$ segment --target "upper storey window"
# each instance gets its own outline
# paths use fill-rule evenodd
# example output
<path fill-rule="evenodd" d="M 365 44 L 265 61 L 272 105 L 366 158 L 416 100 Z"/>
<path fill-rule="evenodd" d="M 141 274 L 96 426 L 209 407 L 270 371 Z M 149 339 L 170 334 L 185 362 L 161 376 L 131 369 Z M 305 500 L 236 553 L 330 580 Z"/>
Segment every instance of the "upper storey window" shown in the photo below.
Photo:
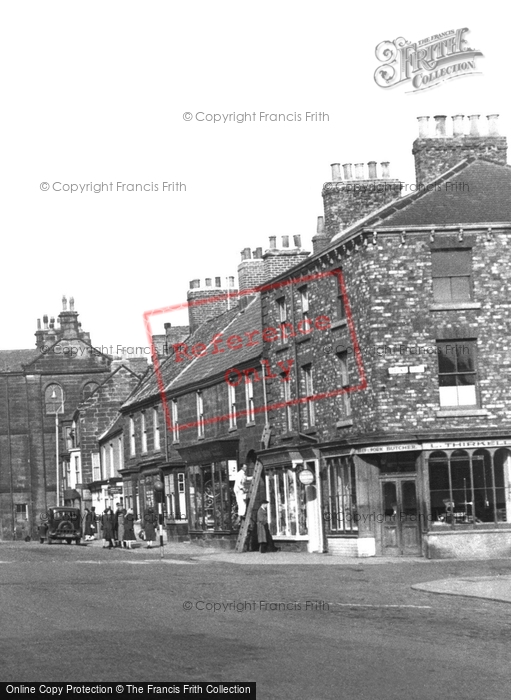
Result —
<path fill-rule="evenodd" d="M 435 302 L 457 302 L 470 301 L 472 297 L 472 263 L 470 250 L 462 249 L 458 250 L 444 250 L 432 251 L 433 298 Z"/>

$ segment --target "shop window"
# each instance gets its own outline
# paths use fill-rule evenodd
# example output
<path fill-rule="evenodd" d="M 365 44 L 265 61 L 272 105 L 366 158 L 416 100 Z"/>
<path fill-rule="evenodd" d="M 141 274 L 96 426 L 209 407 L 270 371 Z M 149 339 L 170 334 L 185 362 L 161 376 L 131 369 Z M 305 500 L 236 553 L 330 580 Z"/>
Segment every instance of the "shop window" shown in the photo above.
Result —
<path fill-rule="evenodd" d="M 233 429 L 236 428 L 237 423 L 236 420 L 236 386 L 227 383 L 228 393 L 229 419 L 229 428 Z"/>
<path fill-rule="evenodd" d="M 506 449 L 499 449 L 493 454 L 486 450 L 476 450 L 471 454 L 462 450 L 432 453 L 429 458 L 429 476 L 431 515 L 431 520 L 434 525 L 445 525 L 453 527 L 476 527 L 485 523 L 496 523 L 509 522 L 511 511 L 511 452 Z"/>
<path fill-rule="evenodd" d="M 307 536 L 305 488 L 300 482 L 297 475 L 297 464 L 294 468 L 267 470 L 266 475 L 266 491 L 269 502 L 268 509 L 268 522 L 272 536 L 291 537 Z"/>
<path fill-rule="evenodd" d="M 469 301 L 472 297 L 472 290 L 471 277 L 472 271 L 471 250 L 444 250 L 432 251 L 433 298 L 435 302 L 452 302 Z"/>
<path fill-rule="evenodd" d="M 358 522 L 356 500 L 356 488 L 355 467 L 353 459 L 349 456 L 327 459 L 327 500 L 325 507 L 324 517 L 327 534 L 350 534 L 358 531 Z"/>
<path fill-rule="evenodd" d="M 131 508 L 133 509 L 133 485 L 131 480 L 123 481 L 123 485 L 124 503 L 126 509 Z"/>
<path fill-rule="evenodd" d="M 227 460 L 207 465 L 190 467 L 188 475 L 189 483 L 190 526 L 192 530 L 213 531 L 230 531 L 232 519 L 231 507 L 235 500 L 231 493 L 231 487 L 229 482 Z"/>
<path fill-rule="evenodd" d="M 437 341 L 437 348 L 439 368 L 439 390 L 440 406 L 451 408 L 473 406 L 478 406 L 477 398 L 476 345 L 476 340 L 462 340 L 458 341 Z"/>

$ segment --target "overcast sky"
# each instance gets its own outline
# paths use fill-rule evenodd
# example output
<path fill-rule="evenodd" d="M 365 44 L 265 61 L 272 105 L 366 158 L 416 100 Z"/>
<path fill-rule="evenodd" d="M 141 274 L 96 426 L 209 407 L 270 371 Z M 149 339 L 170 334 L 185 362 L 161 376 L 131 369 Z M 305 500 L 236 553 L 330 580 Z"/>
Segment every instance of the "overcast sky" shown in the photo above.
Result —
<path fill-rule="evenodd" d="M 59 315 L 62 295 L 73 296 L 84 329 L 90 331 L 94 346 L 147 346 L 142 320 L 143 311 L 184 302 L 191 278 L 236 275 L 242 248 L 268 247 L 268 236 L 300 234 L 308 249 L 322 208 L 321 188 L 330 177 L 331 162 L 391 161 L 391 174 L 406 183 L 415 182 L 411 146 L 418 133 L 417 115 L 500 114 L 502 134 L 511 135 L 509 100 L 509 27 L 498 2 L 442 4 L 279 0 L 252 2 L 212 0 L 132 2 L 127 0 L 16 2 L 3 3 L 0 47 L 3 69 L 1 208 L 3 243 L 1 289 L 3 303 L 0 348 L 33 348 L 37 317 Z M 413 93 L 410 82 L 385 90 L 375 84 L 376 45 L 402 36 L 412 42 L 465 26 L 467 43 L 485 55 L 475 61 L 481 74 L 445 81 L 435 88 Z M 257 121 L 213 123 L 196 119 L 199 113 L 256 113 Z M 113 191 L 73 193 L 54 190 L 65 184 L 113 183 Z M 302 121 L 260 122 L 259 112 L 301 114 Z M 135 192 L 117 191 L 117 183 L 158 184 L 158 191 Z M 162 332 L 163 322 L 186 323 L 185 315 L 162 316 L 153 331 Z M 305 122 L 305 112 L 327 112 L 330 121 Z M 162 191 L 162 183 L 184 182 L 187 191 Z"/>

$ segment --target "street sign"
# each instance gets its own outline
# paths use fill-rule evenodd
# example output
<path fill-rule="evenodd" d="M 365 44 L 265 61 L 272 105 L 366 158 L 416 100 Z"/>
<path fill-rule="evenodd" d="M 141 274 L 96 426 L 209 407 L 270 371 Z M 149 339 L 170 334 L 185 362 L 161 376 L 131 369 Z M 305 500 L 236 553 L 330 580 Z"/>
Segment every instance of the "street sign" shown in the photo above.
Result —
<path fill-rule="evenodd" d="M 307 469 L 303 469 L 298 475 L 299 480 L 302 484 L 307 485 L 312 484 L 314 481 L 314 474 L 311 470 Z"/>

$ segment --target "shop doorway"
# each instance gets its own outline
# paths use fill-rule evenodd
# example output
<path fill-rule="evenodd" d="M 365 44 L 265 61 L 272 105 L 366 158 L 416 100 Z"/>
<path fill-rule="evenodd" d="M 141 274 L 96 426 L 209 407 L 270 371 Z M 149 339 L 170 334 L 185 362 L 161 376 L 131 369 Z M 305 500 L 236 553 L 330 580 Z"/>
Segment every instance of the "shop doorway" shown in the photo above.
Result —
<path fill-rule="evenodd" d="M 382 512 L 378 518 L 381 522 L 382 532 L 382 555 L 387 556 L 416 556 L 421 555 L 420 517 L 417 503 L 416 486 L 416 477 L 403 477 L 381 478 Z"/>

